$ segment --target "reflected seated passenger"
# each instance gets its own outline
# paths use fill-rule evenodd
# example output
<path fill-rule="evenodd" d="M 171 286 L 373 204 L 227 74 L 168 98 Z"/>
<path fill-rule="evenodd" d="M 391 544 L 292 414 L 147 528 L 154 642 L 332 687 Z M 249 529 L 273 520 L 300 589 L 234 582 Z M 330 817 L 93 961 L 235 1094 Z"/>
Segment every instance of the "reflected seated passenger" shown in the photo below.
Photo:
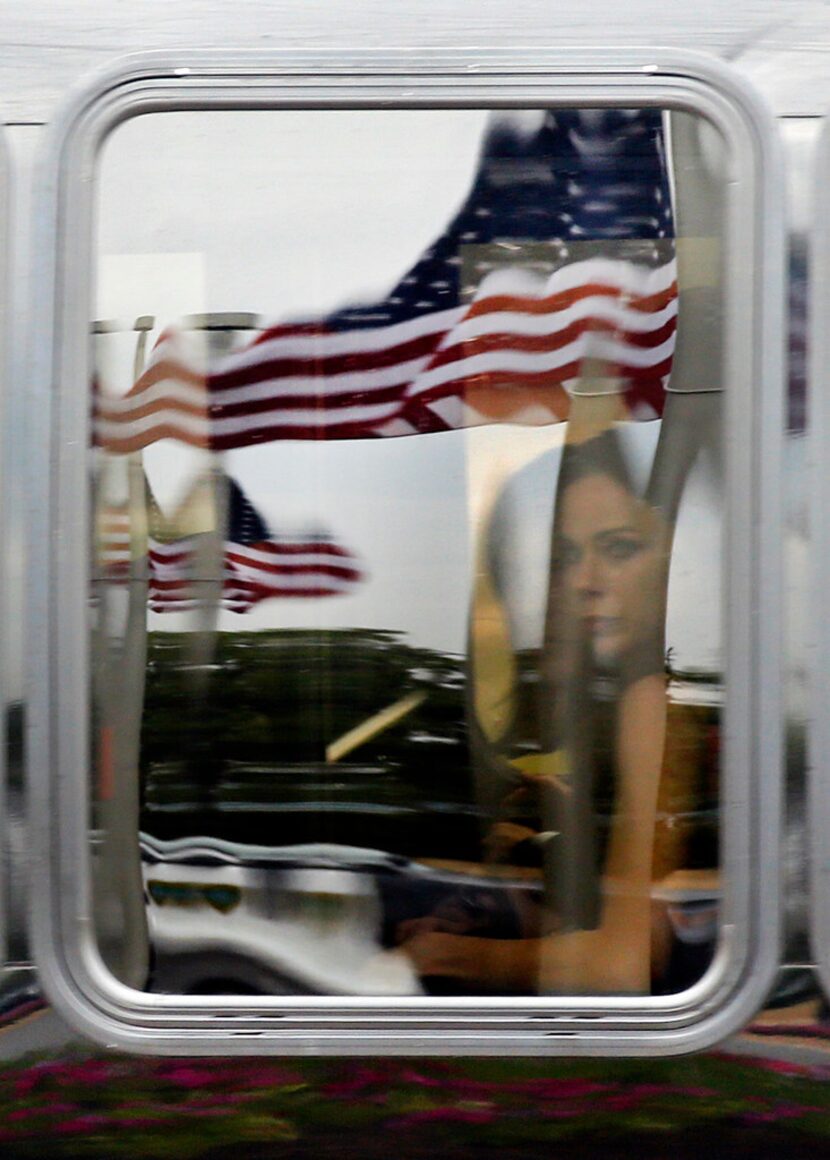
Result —
<path fill-rule="evenodd" d="M 668 704 L 664 633 L 670 535 L 660 512 L 635 494 L 615 433 L 610 430 L 564 449 L 557 490 L 544 641 L 539 660 L 538 752 L 511 761 L 517 785 L 506 802 L 537 796 L 539 831 L 507 819 L 495 823 L 485 843 L 492 860 L 509 861 L 531 842 L 543 849 L 548 893 L 542 914 L 524 924 L 525 937 L 506 939 L 478 934 L 467 917 L 448 908 L 402 925 L 397 933 L 421 978 L 456 979 L 461 989 L 492 993 L 646 994 L 662 986 L 673 947 L 665 902 L 653 902 L 654 883 L 682 864 L 681 838 L 663 823 L 665 788 L 690 782 L 700 751 L 683 706 Z M 596 841 L 596 810 L 590 794 L 604 763 L 610 766 L 612 808 L 604 844 Z M 586 887 L 596 895 L 593 917 L 572 909 L 569 895 Z"/>

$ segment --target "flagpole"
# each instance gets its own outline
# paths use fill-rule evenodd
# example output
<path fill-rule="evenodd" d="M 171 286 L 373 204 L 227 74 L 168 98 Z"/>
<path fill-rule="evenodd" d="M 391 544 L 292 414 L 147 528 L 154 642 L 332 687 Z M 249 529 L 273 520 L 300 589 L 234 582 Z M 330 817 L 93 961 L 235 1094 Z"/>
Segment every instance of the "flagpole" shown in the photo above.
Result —
<path fill-rule="evenodd" d="M 546 849 L 545 877 L 560 931 L 617 929 L 621 914 L 627 914 L 617 953 L 626 966 L 626 986 L 648 990 L 650 972 L 650 897 L 658 796 L 663 767 L 667 712 L 661 641 L 653 642 L 658 671 L 641 675 L 619 674 L 614 706 L 614 786 L 613 809 L 604 860 L 600 867 L 594 789 L 597 755 L 596 716 L 591 707 L 598 694 L 589 657 L 590 642 L 581 638 L 582 625 L 562 623 L 561 596 L 552 570 L 542 658 L 540 714 L 543 750 L 561 745 L 567 766 L 567 790 L 550 797 L 555 814 L 545 828 L 560 834 Z M 613 367 L 591 358 L 588 344 L 575 388 L 562 460 L 563 468 L 570 449 L 613 429 L 625 416 L 622 404 L 623 383 Z M 542 964 L 541 970 L 577 979 L 585 964 L 578 962 L 582 943 L 565 939 Z M 554 507 L 552 555 L 555 559 L 560 499 L 558 491 Z M 633 240 L 632 260 L 640 260 L 637 249 L 650 239 Z M 666 546 L 664 578 L 667 583 L 669 541 Z M 661 244 L 656 238 L 652 245 L 656 259 Z M 564 678 L 553 669 L 565 667 Z"/>
<path fill-rule="evenodd" d="M 211 693 L 211 671 L 216 659 L 219 617 L 222 609 L 225 578 L 225 557 L 230 518 L 229 480 L 224 466 L 225 454 L 208 449 L 209 462 L 205 482 L 211 514 L 210 526 L 194 538 L 192 561 L 192 590 L 195 603 L 194 630 L 187 634 L 184 659 L 190 682 L 190 695 L 195 715 L 204 716 Z M 248 312 L 216 312 L 185 316 L 181 323 L 182 330 L 200 333 L 205 339 L 206 382 L 212 366 L 233 349 L 242 333 L 259 330 L 259 316 Z M 216 769 L 210 768 L 209 754 L 198 754 L 200 796 L 204 802 L 213 798 Z M 207 409 L 210 416 L 210 400 L 208 396 Z"/>
<path fill-rule="evenodd" d="M 126 609 L 119 609 L 112 579 L 99 579 L 98 624 L 93 634 L 94 682 L 99 710 L 97 811 L 100 835 L 93 886 L 96 925 L 102 958 L 120 981 L 137 988 L 146 986 L 149 961 L 149 945 L 139 841 L 140 811 L 140 756 L 147 646 L 147 537 L 146 486 L 141 451 L 122 457 L 99 452 L 95 533 L 101 535 L 100 520 L 125 503 L 129 534 Z M 140 316 L 133 324 L 95 323 L 93 331 L 98 337 L 128 329 L 137 335 L 132 370 L 134 382 L 143 368 L 147 337 L 155 322 L 151 316 Z"/>
<path fill-rule="evenodd" d="M 553 817 L 543 818 L 544 831 L 556 834 L 558 838 L 544 847 L 546 894 L 554 909 L 562 930 L 590 928 L 595 924 L 600 903 L 597 825 L 593 798 L 596 752 L 592 715 L 586 708 L 595 694 L 586 655 L 590 642 L 579 638 L 581 624 L 563 622 L 561 594 L 553 581 L 554 571 L 551 567 L 540 674 L 540 728 L 543 753 L 561 749 L 564 756 L 564 779 L 568 792 L 559 792 L 549 799 Z M 562 465 L 571 450 L 611 430 L 624 416 L 622 385 L 614 368 L 590 355 L 581 362 L 580 375 L 572 390 L 572 402 L 562 454 Z M 557 531 L 560 517 L 560 498 L 557 492 L 553 510 L 551 560 L 555 560 Z M 559 681 L 551 669 L 573 669 Z M 566 635 L 576 634 L 574 641 L 561 640 L 563 626 Z"/>
<path fill-rule="evenodd" d="M 614 809 L 602 874 L 602 897 L 591 899 L 591 886 L 597 882 L 593 807 L 589 797 L 593 768 L 591 739 L 581 723 L 589 718 L 574 704 L 559 705 L 561 736 L 573 765 L 569 794 L 561 797 L 564 840 L 553 877 L 558 899 L 564 897 L 567 919 L 564 929 L 595 926 L 617 932 L 617 953 L 626 964 L 627 986 L 648 988 L 650 951 L 650 898 L 660 780 L 676 772 L 666 767 L 668 699 L 663 669 L 622 681 L 617 695 Z M 660 516 L 665 538 L 662 584 L 664 608 L 667 595 L 672 537 L 688 474 L 702 450 L 710 451 L 717 462 L 720 438 L 722 367 L 721 335 L 722 301 L 715 245 L 723 233 L 723 200 L 704 162 L 697 123 L 690 116 L 676 115 L 672 148 L 675 171 L 683 174 L 675 204 L 679 298 L 678 332 L 666 405 L 645 499 Z M 593 404 L 594 413 L 583 423 L 584 397 L 602 397 L 584 367 L 571 414 L 568 443 L 600 434 L 604 422 L 609 428 L 614 418 Z M 576 982 L 585 964 L 578 961 L 581 944 L 573 944 L 573 962 L 568 941 L 554 943 L 546 967 L 554 983 L 570 970 Z M 583 686 L 581 696 L 592 692 Z M 557 597 L 552 584 L 551 601 Z"/>
<path fill-rule="evenodd" d="M 674 173 L 683 174 L 674 191 L 678 278 L 678 322 L 676 345 L 659 438 L 646 494 L 648 501 L 662 512 L 672 535 L 688 475 L 701 452 L 708 451 L 713 469 L 722 477 L 720 460 L 722 420 L 723 360 L 723 292 L 718 245 L 724 235 L 725 211 L 723 186 L 712 175 L 726 170 L 705 154 L 702 134 L 711 133 L 710 150 L 720 146 L 713 132 L 690 114 L 675 113 L 671 115 L 671 150 Z"/>

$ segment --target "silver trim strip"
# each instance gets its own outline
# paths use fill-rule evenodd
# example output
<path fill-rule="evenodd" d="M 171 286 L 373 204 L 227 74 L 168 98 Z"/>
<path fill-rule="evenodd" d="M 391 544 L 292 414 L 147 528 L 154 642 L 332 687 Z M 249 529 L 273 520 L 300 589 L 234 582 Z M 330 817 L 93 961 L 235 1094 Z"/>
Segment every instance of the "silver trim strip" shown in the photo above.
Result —
<path fill-rule="evenodd" d="M 827 580 L 830 563 L 830 522 L 827 504 L 830 494 L 830 472 L 827 467 L 827 440 L 830 435 L 830 401 L 827 378 L 830 337 L 827 314 L 830 309 L 830 222 L 825 204 L 826 182 L 830 173 L 830 130 L 825 126 L 817 143 L 814 185 L 814 247 L 810 264 L 808 380 L 809 416 L 808 436 L 809 524 L 808 540 L 811 550 L 810 622 L 813 642 L 807 644 L 810 681 L 808 755 L 809 848 L 808 852 L 810 933 L 812 956 L 825 993 L 830 994 L 830 791 L 828 760 L 830 732 L 830 611 Z"/>
<path fill-rule="evenodd" d="M 9 794 L 8 729 L 8 708 L 14 676 L 12 666 L 8 627 L 11 616 L 17 614 L 14 605 L 15 586 L 11 577 L 13 565 L 9 549 L 11 543 L 8 506 L 12 495 L 9 442 L 13 437 L 9 420 L 14 410 L 10 397 L 12 379 L 11 364 L 14 290 L 11 275 L 13 267 L 13 235 L 11 226 L 17 191 L 6 134 L 4 129 L 0 134 L 0 275 L 4 292 L 0 296 L 0 451 L 0 541 L 7 548 L 0 567 L 2 578 L 2 613 L 0 633 L 0 703 L 2 714 L 0 729 L 0 965 L 5 969 L 10 957 L 9 930 L 11 896 L 10 889 L 14 877 L 12 860 L 15 856 L 10 836 L 11 814 Z"/>

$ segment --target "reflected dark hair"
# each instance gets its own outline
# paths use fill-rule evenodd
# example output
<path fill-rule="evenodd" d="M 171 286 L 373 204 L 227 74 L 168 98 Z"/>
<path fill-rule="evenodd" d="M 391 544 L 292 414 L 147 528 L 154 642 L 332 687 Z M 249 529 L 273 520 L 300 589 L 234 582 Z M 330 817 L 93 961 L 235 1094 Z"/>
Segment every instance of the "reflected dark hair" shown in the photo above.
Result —
<path fill-rule="evenodd" d="M 632 495 L 636 495 L 632 478 L 624 457 L 618 434 L 614 428 L 609 428 L 600 434 L 579 443 L 567 444 L 563 449 L 557 485 L 556 506 L 557 522 L 561 511 L 561 498 L 569 487 L 583 479 L 599 475 L 609 477 Z"/>

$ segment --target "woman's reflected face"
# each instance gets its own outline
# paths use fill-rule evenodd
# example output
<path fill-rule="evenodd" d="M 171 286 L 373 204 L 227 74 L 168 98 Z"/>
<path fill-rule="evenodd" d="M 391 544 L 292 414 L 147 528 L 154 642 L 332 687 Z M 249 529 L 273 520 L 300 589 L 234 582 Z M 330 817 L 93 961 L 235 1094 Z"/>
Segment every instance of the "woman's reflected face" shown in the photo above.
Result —
<path fill-rule="evenodd" d="M 665 544 L 659 517 L 651 507 L 635 497 L 611 475 L 597 474 L 581 478 L 569 486 L 563 498 L 558 550 L 560 575 L 570 615 L 576 618 L 590 640 L 596 661 L 612 664 L 653 639 L 663 617 L 661 566 Z"/>

